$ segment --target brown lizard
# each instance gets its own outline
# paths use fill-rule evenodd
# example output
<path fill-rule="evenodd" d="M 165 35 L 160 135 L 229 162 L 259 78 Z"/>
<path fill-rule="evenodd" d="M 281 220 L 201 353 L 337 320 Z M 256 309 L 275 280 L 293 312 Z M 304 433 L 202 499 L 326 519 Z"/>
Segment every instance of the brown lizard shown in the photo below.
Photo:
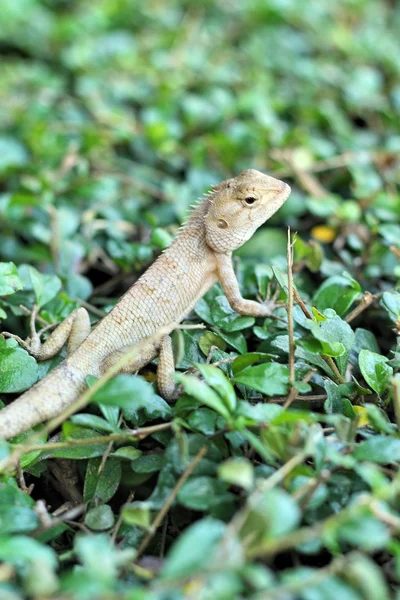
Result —
<path fill-rule="evenodd" d="M 75 309 L 54 331 L 42 345 L 37 334 L 33 334 L 30 343 L 21 343 L 37 360 L 46 360 L 56 355 L 67 341 L 69 356 L 43 379 L 0 412 L 0 437 L 11 438 L 35 425 L 58 415 L 76 400 L 85 387 L 86 375 L 100 376 L 132 347 L 141 342 L 139 355 L 123 368 L 123 372 L 135 372 L 158 356 L 157 381 L 159 391 L 167 399 L 173 398 L 176 391 L 174 379 L 174 363 L 170 333 L 193 308 L 196 303 L 214 283 L 219 280 L 232 308 L 239 313 L 256 317 L 267 317 L 270 309 L 264 304 L 242 298 L 232 265 L 231 254 L 251 237 L 258 227 L 273 215 L 289 196 L 290 188 L 287 184 L 255 170 L 249 169 L 217 186 L 198 204 L 174 241 L 121 298 L 112 310 L 91 330 L 89 315 L 84 308 Z M 10 334 L 4 334 L 8 337 L 17 337 Z"/>

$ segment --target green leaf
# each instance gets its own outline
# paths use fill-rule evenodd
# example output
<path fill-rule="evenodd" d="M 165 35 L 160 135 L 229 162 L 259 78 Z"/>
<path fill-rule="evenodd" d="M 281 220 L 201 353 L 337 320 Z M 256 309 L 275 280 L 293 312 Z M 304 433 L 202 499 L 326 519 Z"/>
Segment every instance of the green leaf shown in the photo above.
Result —
<path fill-rule="evenodd" d="M 219 336 L 212 332 L 208 331 L 199 338 L 198 343 L 200 348 L 206 357 L 209 353 L 212 347 L 216 347 L 224 351 L 225 351 L 227 345 L 225 341 Z"/>
<path fill-rule="evenodd" d="M 10 136 L 2 135 L 0 138 L 0 172 L 6 171 L 8 168 L 24 166 L 28 160 L 28 154 L 25 148 L 17 138 Z"/>
<path fill-rule="evenodd" d="M 270 396 L 283 395 L 288 392 L 289 384 L 289 371 L 286 366 L 278 363 L 265 363 L 248 367 L 237 374 L 232 381 L 243 384 L 251 388 Z"/>
<path fill-rule="evenodd" d="M 121 566 L 131 562 L 134 556 L 134 550 L 127 548 L 120 550 L 115 546 L 109 536 L 105 534 L 94 534 L 89 536 L 77 535 L 74 540 L 74 552 L 78 559 L 82 564 L 86 578 L 91 577 L 100 582 L 107 582 L 108 586 L 114 581 Z M 79 591 L 81 594 L 81 586 L 79 586 Z"/>
<path fill-rule="evenodd" d="M 269 361 L 274 358 L 274 355 L 269 354 L 260 352 L 249 352 L 237 357 L 233 362 L 231 366 L 233 375 L 235 375 L 249 366 L 258 363 L 264 363 Z"/>
<path fill-rule="evenodd" d="M 176 374 L 177 381 L 182 385 L 186 393 L 194 397 L 199 402 L 208 406 L 217 412 L 225 418 L 229 420 L 231 413 L 222 398 L 210 387 L 204 382 L 191 375 Z"/>
<path fill-rule="evenodd" d="M 37 304 L 39 308 L 45 305 L 54 298 L 61 288 L 61 280 L 55 275 L 41 274 L 33 267 L 29 267 L 29 273 Z"/>
<path fill-rule="evenodd" d="M 141 457 L 142 451 L 132 446 L 124 446 L 119 448 L 111 453 L 111 456 L 118 458 L 127 459 L 125 460 L 133 461 L 140 457 Z"/>
<path fill-rule="evenodd" d="M 12 294 L 24 288 L 24 284 L 19 276 L 17 268 L 14 263 L 10 262 L 0 262 L 0 296 L 4 296 Z"/>
<path fill-rule="evenodd" d="M 103 455 L 107 447 L 107 443 L 91 443 L 90 439 L 99 435 L 96 431 L 89 429 L 79 427 L 67 422 L 63 427 L 63 432 L 60 441 L 72 441 L 71 446 L 65 448 L 55 449 L 50 451 L 46 451 L 46 455 L 48 454 L 53 457 L 75 459 L 77 460 L 91 458 Z M 73 440 L 87 440 L 87 444 L 76 446 L 73 445 Z"/>
<path fill-rule="evenodd" d="M 388 464 L 400 461 L 400 439 L 387 436 L 377 435 L 361 443 L 354 449 L 354 457 L 359 460 L 371 461 L 381 464 Z"/>
<path fill-rule="evenodd" d="M 394 423 L 391 423 L 386 412 L 374 404 L 366 403 L 364 407 L 367 413 L 369 422 L 374 428 L 380 432 L 388 434 L 393 434 L 396 427 Z"/>
<path fill-rule="evenodd" d="M 344 409 L 342 396 L 338 385 L 327 378 L 324 382 L 324 386 L 327 394 L 327 398 L 324 404 L 325 411 L 329 414 L 335 413 L 339 413 L 343 414 Z"/>
<path fill-rule="evenodd" d="M 5 340 L 0 336 L 0 393 L 15 393 L 24 391 L 32 386 L 38 380 L 38 367 L 35 359 L 29 355 L 27 351 L 18 346 L 17 342 L 11 339 Z"/>
<path fill-rule="evenodd" d="M 375 561 L 364 555 L 358 553 L 352 556 L 346 565 L 346 575 L 352 582 L 354 587 L 362 594 L 362 598 L 366 600 L 389 600 L 392 596 L 390 592 L 384 576 L 381 570 L 378 566 Z"/>
<path fill-rule="evenodd" d="M 247 344 L 245 336 L 239 331 L 229 332 L 229 333 L 220 329 L 216 329 L 218 336 L 224 340 L 227 344 L 242 354 L 247 351 Z"/>
<path fill-rule="evenodd" d="M 208 408 L 198 408 L 191 413 L 187 418 L 187 422 L 191 428 L 200 432 L 206 435 L 211 435 L 215 433 L 216 429 L 216 424 L 218 419 L 218 415 L 212 410 Z"/>
<path fill-rule="evenodd" d="M 283 410 L 282 406 L 278 404 L 259 402 L 254 404 L 244 401 L 240 401 L 237 412 L 237 416 L 243 416 L 258 423 L 267 423 L 277 418 L 277 416 L 281 414 Z"/>
<path fill-rule="evenodd" d="M 227 332 L 234 332 L 242 330 L 254 325 L 255 321 L 255 317 L 242 316 L 235 312 L 231 307 L 226 296 L 217 296 L 211 306 L 211 313 L 214 324 Z"/>
<path fill-rule="evenodd" d="M 34 503 L 33 499 L 22 492 L 18 488 L 13 480 L 9 480 L 4 484 L 0 485 L 0 528 L 2 535 L 13 533 L 15 534 L 33 531 L 38 527 L 39 523 L 38 516 L 34 510 Z"/>
<path fill-rule="evenodd" d="M 248 516 L 244 525 L 241 531 L 241 538 L 246 539 L 247 537 L 254 540 L 255 545 L 261 544 L 264 541 L 284 535 L 296 528 L 300 520 L 300 510 L 294 499 L 286 492 L 277 488 L 264 493 L 258 500 L 256 504 L 251 504 Z"/>
<path fill-rule="evenodd" d="M 139 473 L 150 473 L 159 471 L 162 467 L 164 462 L 163 456 L 159 454 L 149 454 L 147 455 L 143 455 L 137 458 L 132 462 L 131 467 L 134 472 Z"/>
<path fill-rule="evenodd" d="M 391 378 L 393 374 L 393 370 L 391 366 L 387 364 L 388 360 L 386 357 L 366 349 L 361 349 L 359 356 L 359 364 L 360 370 L 366 382 L 378 395 L 382 395 L 385 390 L 388 386 Z"/>
<path fill-rule="evenodd" d="M 319 323 L 309 320 L 307 320 L 313 335 L 321 343 L 322 349 L 322 354 L 336 358 L 337 365 L 341 374 L 345 374 L 351 350 L 353 346 L 355 338 L 355 334 L 349 324 L 344 321 L 331 310 L 326 310 L 324 314 L 327 317 L 326 320 Z"/>
<path fill-rule="evenodd" d="M 105 504 L 96 507 L 88 511 L 85 517 L 85 525 L 90 529 L 94 531 L 103 531 L 109 529 L 113 526 L 115 521 L 113 513 L 111 508 L 109 505 Z"/>
<path fill-rule="evenodd" d="M 390 318 L 395 322 L 400 320 L 400 292 L 393 290 L 384 292 L 382 297 L 380 303 L 383 307 L 388 313 Z"/>
<path fill-rule="evenodd" d="M 218 468 L 218 475 L 223 481 L 229 484 L 239 486 L 249 491 L 253 487 L 254 479 L 254 471 L 252 463 L 247 459 L 243 457 L 238 457 L 229 459 L 220 464 Z"/>
<path fill-rule="evenodd" d="M 122 431 L 119 428 L 112 425 L 104 419 L 96 415 L 91 414 L 87 413 L 79 413 L 81 414 L 74 415 L 70 418 L 71 422 L 77 425 L 81 426 L 111 433 L 118 432 Z"/>
<path fill-rule="evenodd" d="M 339 315 L 343 315 L 351 306 L 355 300 L 361 293 L 361 288 L 358 282 L 347 274 L 345 275 L 335 275 L 329 278 L 322 284 L 314 295 L 313 302 L 318 310 L 322 312 L 327 308 L 331 308 Z"/>
<path fill-rule="evenodd" d="M 218 502 L 218 497 L 226 493 L 226 484 L 211 477 L 203 476 L 199 477 L 193 477 L 186 482 L 179 491 L 177 498 L 180 503 L 188 508 L 195 510 L 204 511 L 210 509 L 214 504 Z"/>
<path fill-rule="evenodd" d="M 0 537 L 0 560 L 7 564 L 14 566 L 18 574 L 22 577 L 25 589 L 29 597 L 48 597 L 56 593 L 58 584 L 55 572 L 57 565 L 57 559 L 56 552 L 49 546 L 27 536 L 16 535 L 12 537 Z"/>
<path fill-rule="evenodd" d="M 237 401 L 235 391 L 233 386 L 229 380 L 220 369 L 212 365 L 201 364 L 198 362 L 197 367 L 207 383 L 220 395 L 230 413 L 235 412 Z"/>
<path fill-rule="evenodd" d="M 165 563 L 161 572 L 161 577 L 168 580 L 181 579 L 188 577 L 197 572 L 205 569 L 209 566 L 213 565 L 215 556 L 217 551 L 217 545 L 221 540 L 226 528 L 225 524 L 220 521 L 208 517 L 199 521 L 187 528 L 173 545 L 169 552 Z"/>
<path fill-rule="evenodd" d="M 97 458 L 93 458 L 88 461 L 86 472 L 84 488 L 84 501 L 87 502 L 91 500 L 99 500 L 103 503 L 108 502 L 115 494 L 119 486 L 121 478 L 121 461 L 117 458 L 110 458 L 106 461 L 100 474 L 99 473 L 99 467 L 101 463 L 101 459 Z"/>
<path fill-rule="evenodd" d="M 122 509 L 122 517 L 125 522 L 130 525 L 136 525 L 142 528 L 147 529 L 151 526 L 151 504 L 148 502 L 137 502 L 132 502 L 134 503 L 125 504 Z"/>
<path fill-rule="evenodd" d="M 371 552 L 383 549 L 390 540 L 390 533 L 388 527 L 375 517 L 367 515 L 360 515 L 355 518 L 347 521 L 338 528 L 338 534 L 340 538 L 353 546 L 363 549 L 367 552 Z"/>
<path fill-rule="evenodd" d="M 141 377 L 127 374 L 121 374 L 109 381 L 99 390 L 95 394 L 92 398 L 92 402 L 98 403 L 105 406 L 118 407 L 123 408 L 125 419 L 132 421 L 136 424 L 140 424 L 141 419 L 139 414 L 144 413 L 148 419 L 162 418 L 166 419 L 170 416 L 171 410 L 168 404 L 159 396 L 155 394 L 151 384 Z"/>
<path fill-rule="evenodd" d="M 127 374 L 121 374 L 106 383 L 101 389 L 96 392 L 92 398 L 92 402 L 99 403 L 109 406 L 116 406 L 127 410 L 136 411 L 145 403 L 150 402 L 154 393 L 150 384 L 141 377 Z"/>
<path fill-rule="evenodd" d="M 272 267 L 273 273 L 280 287 L 284 292 L 287 297 L 288 295 L 288 276 L 287 272 L 283 272 L 282 270 L 275 266 Z"/>

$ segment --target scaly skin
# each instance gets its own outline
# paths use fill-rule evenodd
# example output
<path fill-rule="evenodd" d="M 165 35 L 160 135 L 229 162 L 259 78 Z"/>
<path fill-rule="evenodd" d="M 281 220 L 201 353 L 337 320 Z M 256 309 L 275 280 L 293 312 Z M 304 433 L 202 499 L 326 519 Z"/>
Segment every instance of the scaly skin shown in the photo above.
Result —
<path fill-rule="evenodd" d="M 68 339 L 70 356 L 47 376 L 0 412 L 0 437 L 11 438 L 39 423 L 58 415 L 76 400 L 85 387 L 85 377 L 89 374 L 100 376 L 126 352 L 128 348 L 147 338 L 152 338 L 141 349 L 139 357 L 125 367 L 124 371 L 135 372 L 159 354 L 158 387 L 167 399 L 174 396 L 172 348 L 168 334 L 190 312 L 196 303 L 218 279 L 232 307 L 239 313 L 260 317 L 269 315 L 267 305 L 241 298 L 231 261 L 231 253 L 249 239 L 257 228 L 275 213 L 288 197 L 291 188 L 285 183 L 251 169 L 216 186 L 207 197 L 198 204 L 172 244 L 124 295 L 115 306 L 90 333 L 88 315 L 84 309 L 76 310 L 56 329 L 42 347 L 38 339 L 27 349 L 40 360 L 54 356 Z M 155 337 L 162 327 L 164 333 L 159 338 Z"/>

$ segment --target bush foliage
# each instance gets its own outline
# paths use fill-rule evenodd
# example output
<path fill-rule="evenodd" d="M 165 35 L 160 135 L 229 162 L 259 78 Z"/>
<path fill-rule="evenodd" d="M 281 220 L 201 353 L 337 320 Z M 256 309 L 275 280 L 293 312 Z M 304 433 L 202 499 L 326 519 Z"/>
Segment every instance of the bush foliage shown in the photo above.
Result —
<path fill-rule="evenodd" d="M 275 318 L 256 319 L 235 314 L 217 284 L 197 305 L 190 321 L 206 323 L 206 330 L 188 330 L 175 335 L 182 396 L 170 406 L 156 393 L 153 363 L 139 375 L 121 375 L 89 393 L 86 406 L 48 435 L 40 427 L 0 445 L 0 597 L 9 600 L 32 598 L 156 600 L 207 599 L 367 600 L 400 598 L 399 491 L 400 427 L 400 236 L 399 153 L 400 83 L 399 5 L 388 0 L 261 0 L 141 2 L 137 0 L 4 0 L 1 5 L 0 42 L 0 315 L 3 331 L 29 336 L 29 312 L 36 302 L 40 327 L 57 323 L 82 304 L 89 307 L 94 324 L 172 239 L 192 202 L 215 183 L 248 167 L 256 168 L 288 181 L 294 191 L 284 207 L 237 254 L 235 265 L 243 296 L 269 300 Z M 39 364 L 16 341 L 0 337 L 0 394 L 6 405 L 61 361 L 65 353 Z M 288 311 L 287 225 L 292 228 L 295 307 Z M 288 333 L 293 320 L 294 340 Z"/>

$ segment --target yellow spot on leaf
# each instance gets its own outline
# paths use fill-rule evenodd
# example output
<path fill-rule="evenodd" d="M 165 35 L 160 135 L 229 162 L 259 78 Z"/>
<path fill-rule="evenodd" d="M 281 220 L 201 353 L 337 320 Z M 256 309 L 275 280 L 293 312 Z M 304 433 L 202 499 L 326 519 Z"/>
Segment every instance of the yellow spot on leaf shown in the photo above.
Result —
<path fill-rule="evenodd" d="M 334 229 L 328 226 L 324 225 L 319 225 L 312 228 L 311 233 L 312 237 L 316 240 L 322 243 L 329 243 L 333 241 L 336 237 L 336 233 Z"/>
<path fill-rule="evenodd" d="M 370 423 L 367 411 L 364 407 L 360 406 L 353 406 L 353 409 L 358 418 L 358 427 L 365 427 L 370 425 Z"/>
<path fill-rule="evenodd" d="M 186 595 L 192 594 L 196 594 L 203 586 L 203 582 L 199 579 L 194 579 L 188 582 L 184 587 L 184 591 Z"/>

